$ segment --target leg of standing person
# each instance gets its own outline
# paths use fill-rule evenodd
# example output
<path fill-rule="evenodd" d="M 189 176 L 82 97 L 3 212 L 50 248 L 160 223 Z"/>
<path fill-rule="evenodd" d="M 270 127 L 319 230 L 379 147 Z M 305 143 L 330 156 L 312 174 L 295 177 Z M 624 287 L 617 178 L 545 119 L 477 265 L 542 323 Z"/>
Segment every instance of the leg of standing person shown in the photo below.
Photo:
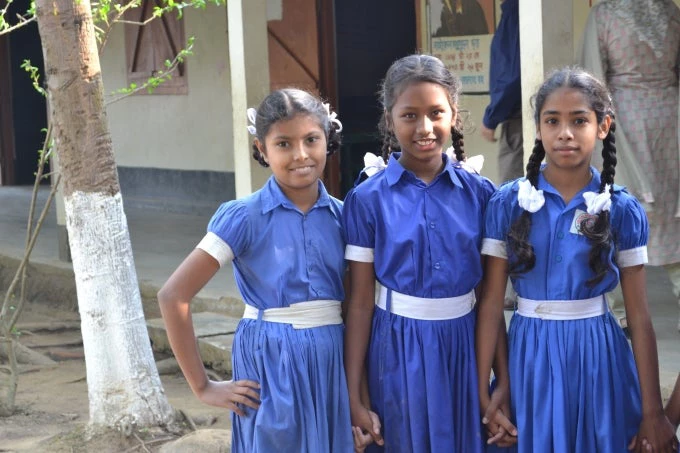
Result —
<path fill-rule="evenodd" d="M 522 177 L 524 175 L 523 152 L 523 132 L 521 110 L 513 114 L 510 118 L 501 124 L 501 130 L 499 142 L 499 154 L 498 158 L 500 182 L 502 183 Z M 504 307 L 510 311 L 516 307 L 517 295 L 509 279 L 508 280 L 505 297 Z"/>

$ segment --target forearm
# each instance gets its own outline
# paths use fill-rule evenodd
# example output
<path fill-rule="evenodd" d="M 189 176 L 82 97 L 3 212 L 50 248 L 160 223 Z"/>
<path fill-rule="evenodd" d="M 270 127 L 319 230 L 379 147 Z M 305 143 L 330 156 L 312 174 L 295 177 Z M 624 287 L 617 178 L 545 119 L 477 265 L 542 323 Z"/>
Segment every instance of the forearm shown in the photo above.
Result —
<path fill-rule="evenodd" d="M 159 304 L 166 328 L 168 339 L 173 352 L 182 371 L 192 391 L 197 395 L 204 389 L 208 382 L 207 375 L 199 353 L 192 321 L 189 303 L 159 296 Z"/>
<path fill-rule="evenodd" d="M 508 357 L 506 325 L 505 317 L 501 316 L 497 339 L 493 365 L 494 374 L 498 385 L 509 385 Z"/>
<path fill-rule="evenodd" d="M 659 384 L 658 362 L 657 347 L 656 340 L 651 321 L 648 317 L 640 319 L 633 318 L 628 320 L 628 326 L 631 332 L 633 351 L 637 367 L 640 385 L 642 401 L 643 416 L 648 415 L 657 414 L 663 410 Z"/>
<path fill-rule="evenodd" d="M 666 415 L 671 423 L 677 428 L 680 423 L 680 373 L 676 381 L 675 386 L 672 394 L 666 406 L 665 411 Z"/>
<path fill-rule="evenodd" d="M 475 339 L 477 355 L 478 381 L 480 395 L 480 399 L 484 401 L 488 400 L 488 394 L 489 382 L 492 366 L 496 365 L 500 365 L 496 359 L 496 355 L 500 352 L 499 348 L 503 348 L 502 354 L 507 355 L 505 340 L 499 345 L 499 327 L 502 321 L 502 303 L 499 311 L 491 301 L 487 299 L 481 303 L 479 308 Z M 505 369 L 507 372 L 507 360 L 505 360 Z M 507 374 L 502 377 L 503 380 Z"/>
<path fill-rule="evenodd" d="M 347 312 L 345 339 L 345 365 L 348 384 L 349 397 L 351 402 L 360 402 L 362 399 L 362 394 L 367 393 L 367 389 L 362 393 L 362 382 L 365 378 L 365 359 L 370 337 L 372 317 L 374 308 L 373 304 L 363 304 L 363 306 L 350 302 Z"/>

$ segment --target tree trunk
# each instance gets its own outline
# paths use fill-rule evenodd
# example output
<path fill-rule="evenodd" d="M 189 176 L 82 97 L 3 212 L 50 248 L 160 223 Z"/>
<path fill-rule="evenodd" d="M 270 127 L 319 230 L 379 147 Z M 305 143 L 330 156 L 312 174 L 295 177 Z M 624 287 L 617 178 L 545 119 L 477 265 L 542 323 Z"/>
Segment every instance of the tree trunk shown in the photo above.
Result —
<path fill-rule="evenodd" d="M 76 283 L 86 364 L 89 398 L 90 424 L 115 428 L 141 427 L 164 425 L 172 420 L 173 412 L 165 396 L 154 362 L 144 318 L 125 214 L 123 208 L 112 146 L 104 105 L 103 84 L 89 0 L 36 0 L 36 13 L 43 50 L 50 114 L 61 172 L 67 224 Z"/>

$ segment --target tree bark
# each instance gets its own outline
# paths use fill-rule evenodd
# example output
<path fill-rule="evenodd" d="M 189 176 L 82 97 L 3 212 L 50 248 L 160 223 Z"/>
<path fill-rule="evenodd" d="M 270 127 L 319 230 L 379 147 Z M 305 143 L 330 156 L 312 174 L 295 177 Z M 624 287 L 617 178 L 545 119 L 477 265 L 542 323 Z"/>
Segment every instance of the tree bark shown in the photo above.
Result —
<path fill-rule="evenodd" d="M 165 396 L 154 362 L 144 318 L 125 214 L 123 208 L 112 145 L 105 111 L 102 78 L 89 0 L 36 0 L 36 12 L 44 59 L 50 115 L 61 172 L 67 224 L 76 283 L 86 364 L 89 399 L 90 424 L 114 428 L 142 427 L 164 425 L 173 420 L 173 412 Z"/>

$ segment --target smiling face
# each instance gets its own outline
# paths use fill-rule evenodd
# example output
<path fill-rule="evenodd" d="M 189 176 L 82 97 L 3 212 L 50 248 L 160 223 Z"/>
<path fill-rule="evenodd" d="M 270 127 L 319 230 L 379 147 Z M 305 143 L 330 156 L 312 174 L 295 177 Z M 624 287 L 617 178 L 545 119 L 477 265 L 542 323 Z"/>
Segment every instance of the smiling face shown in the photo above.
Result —
<path fill-rule="evenodd" d="M 601 124 L 598 124 L 596 114 L 587 101 L 586 97 L 577 89 L 563 87 L 556 90 L 547 97 L 539 114 L 537 136 L 542 141 L 546 154 L 546 162 L 555 169 L 561 169 L 573 171 L 588 169 L 597 139 L 603 140 L 608 132 L 611 120 L 609 116 L 605 117 Z"/>
<path fill-rule="evenodd" d="M 431 162 L 441 165 L 441 154 L 451 135 L 451 128 L 455 124 L 456 114 L 450 103 L 448 94 L 445 88 L 439 84 L 428 82 L 415 82 L 408 85 L 398 97 L 391 110 L 386 114 L 388 127 L 393 131 L 402 151 L 402 156 L 400 160 L 406 168 L 417 167 L 424 163 Z"/>
<path fill-rule="evenodd" d="M 326 163 L 327 144 L 325 134 L 317 119 L 313 115 L 299 114 L 287 120 L 278 121 L 272 124 L 265 138 L 264 145 L 257 139 L 255 143 L 269 165 L 277 182 L 286 196 L 294 201 L 297 196 L 307 191 L 316 193 L 318 181 L 322 174 Z"/>

